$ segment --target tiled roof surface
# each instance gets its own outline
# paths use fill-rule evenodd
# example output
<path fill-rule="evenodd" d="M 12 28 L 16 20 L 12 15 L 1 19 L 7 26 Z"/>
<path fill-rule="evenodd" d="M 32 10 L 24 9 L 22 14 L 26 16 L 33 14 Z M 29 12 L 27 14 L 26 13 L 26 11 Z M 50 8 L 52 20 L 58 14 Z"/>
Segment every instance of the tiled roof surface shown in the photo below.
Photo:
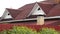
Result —
<path fill-rule="evenodd" d="M 15 19 L 22 19 L 26 18 L 29 13 L 30 13 L 33 8 L 35 4 L 36 3 L 31 3 L 33 4 L 28 4 L 24 6 L 21 8 L 18 9 L 23 11 L 20 13 L 19 14 Z"/>
<path fill-rule="evenodd" d="M 54 25 L 55 26 L 60 25 L 60 20 L 52 22 L 50 20 L 50 24 L 46 24 L 48 25 L 52 25 L 50 26 Z M 48 21 L 48 23 L 49 23 L 49 22 Z"/>
<path fill-rule="evenodd" d="M 49 13 L 47 16 L 60 16 L 60 4 L 56 5 L 53 9 L 52 7 L 52 11 L 51 9 Z"/>
<path fill-rule="evenodd" d="M 39 5 L 46 14 L 47 15 L 51 9 L 55 6 L 55 3 L 47 2 L 42 2 L 37 4 L 39 4 Z"/>
<path fill-rule="evenodd" d="M 18 14 L 22 12 L 19 10 L 14 9 L 10 9 L 6 8 L 9 12 L 13 18 L 17 17 Z"/>
<path fill-rule="evenodd" d="M 38 2 L 25 5 L 22 7 L 18 9 L 7 9 L 10 13 L 13 18 L 16 19 L 23 19 L 27 18 L 28 15 L 31 11 L 36 3 L 39 5 L 46 14 L 46 16 L 59 16 L 60 14 L 59 10 L 60 12 L 60 7 L 59 9 L 60 5 L 58 5 L 55 3 L 53 3 L 45 1 L 46 2 Z M 56 13 L 55 14 L 55 12 L 56 12 Z"/>
<path fill-rule="evenodd" d="M 49 20 L 45 20 L 45 25 L 55 25 L 53 26 L 57 25 L 60 25 L 60 19 L 51 19 Z"/>
<path fill-rule="evenodd" d="M 37 2 L 37 3 L 42 9 L 46 14 L 46 17 L 59 16 L 60 16 L 60 4 L 58 4 L 51 2 L 45 1 L 43 2 Z M 33 3 L 25 5 L 23 7 L 16 9 L 11 9 L 7 8 L 7 9 L 13 18 L 13 19 L 18 20 L 27 18 L 27 16 L 29 16 L 28 15 L 31 11 L 36 3 Z M 54 20 L 48 21 L 49 20 L 45 21 L 45 25 L 60 25 L 60 20 Z M 37 17 L 37 15 L 33 15 L 35 16 L 32 15 L 28 17 L 29 18 L 30 18 L 33 17 L 31 18 Z M 35 20 L 34 22 L 26 22 L 30 24 L 33 23 L 31 24 L 36 24 Z M 25 22 L 24 23 L 25 25 Z"/>

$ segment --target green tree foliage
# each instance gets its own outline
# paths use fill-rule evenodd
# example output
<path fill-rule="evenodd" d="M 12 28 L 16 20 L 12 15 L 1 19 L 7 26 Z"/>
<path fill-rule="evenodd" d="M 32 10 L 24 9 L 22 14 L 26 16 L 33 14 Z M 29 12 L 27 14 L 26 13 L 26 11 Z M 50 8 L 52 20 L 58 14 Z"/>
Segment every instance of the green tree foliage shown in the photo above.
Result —
<path fill-rule="evenodd" d="M 5 30 L 0 33 L 2 34 L 37 34 L 37 32 L 32 30 L 32 29 L 25 27 L 14 26 L 13 29 L 9 30 Z"/>
<path fill-rule="evenodd" d="M 60 34 L 59 32 L 52 28 L 42 28 L 38 33 L 37 31 L 26 27 L 21 27 L 23 26 L 19 27 L 21 26 L 15 26 L 11 29 L 2 31 L 1 33 L 0 31 L 0 34 Z"/>
<path fill-rule="evenodd" d="M 58 34 L 60 33 L 53 28 L 41 28 L 43 29 L 38 32 L 41 34 Z"/>

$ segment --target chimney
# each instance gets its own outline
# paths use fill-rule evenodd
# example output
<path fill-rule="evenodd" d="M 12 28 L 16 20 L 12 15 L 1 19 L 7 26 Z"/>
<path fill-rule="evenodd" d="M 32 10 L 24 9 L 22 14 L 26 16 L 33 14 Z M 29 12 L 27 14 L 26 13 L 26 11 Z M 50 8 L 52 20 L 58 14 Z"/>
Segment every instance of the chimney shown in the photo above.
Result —
<path fill-rule="evenodd" d="M 53 0 L 57 3 L 60 3 L 60 0 Z"/>
<path fill-rule="evenodd" d="M 44 25 L 44 16 L 38 16 L 37 19 L 37 25 Z"/>
<path fill-rule="evenodd" d="M 57 3 L 59 4 L 60 2 L 60 0 L 48 0 L 46 1 Z"/>

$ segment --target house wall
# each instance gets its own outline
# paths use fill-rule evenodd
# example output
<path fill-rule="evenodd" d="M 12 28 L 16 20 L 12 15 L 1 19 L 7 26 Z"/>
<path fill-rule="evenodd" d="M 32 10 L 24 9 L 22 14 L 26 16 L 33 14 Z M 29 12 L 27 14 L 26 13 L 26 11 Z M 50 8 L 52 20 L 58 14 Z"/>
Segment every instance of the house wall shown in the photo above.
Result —
<path fill-rule="evenodd" d="M 32 15 L 44 15 L 45 13 L 44 12 L 39 5 L 38 6 L 37 2 L 33 9 L 32 12 L 33 10 Z M 40 7 L 40 10 L 37 9 L 39 9 Z"/>
<path fill-rule="evenodd" d="M 9 18 L 12 18 L 12 16 L 9 13 L 8 10 L 5 10 L 4 14 L 2 15 L 2 18 L 4 18 L 4 19 L 9 19 Z M 9 15 L 8 14 L 9 14 Z"/>
<path fill-rule="evenodd" d="M 6 12 L 5 17 L 3 18 L 7 19 L 8 18 L 12 18 L 10 14 L 8 13 L 10 12 Z M 8 16 L 8 14 L 9 14 L 9 15 Z"/>

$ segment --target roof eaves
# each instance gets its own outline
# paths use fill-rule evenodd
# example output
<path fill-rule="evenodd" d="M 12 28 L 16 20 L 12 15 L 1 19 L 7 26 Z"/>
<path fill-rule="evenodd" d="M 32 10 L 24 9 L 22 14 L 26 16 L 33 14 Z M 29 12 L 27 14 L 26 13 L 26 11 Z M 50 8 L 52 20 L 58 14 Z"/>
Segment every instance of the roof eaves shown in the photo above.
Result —
<path fill-rule="evenodd" d="M 18 21 L 16 22 L 20 21 L 18 22 L 27 21 L 33 21 L 38 19 L 36 18 L 32 18 L 30 19 L 26 19 L 16 20 L 4 21 L 0 21 L 0 23 L 12 22 L 15 22 Z M 54 17 L 44 17 L 44 19 L 60 19 L 60 16 L 56 16 Z"/>

